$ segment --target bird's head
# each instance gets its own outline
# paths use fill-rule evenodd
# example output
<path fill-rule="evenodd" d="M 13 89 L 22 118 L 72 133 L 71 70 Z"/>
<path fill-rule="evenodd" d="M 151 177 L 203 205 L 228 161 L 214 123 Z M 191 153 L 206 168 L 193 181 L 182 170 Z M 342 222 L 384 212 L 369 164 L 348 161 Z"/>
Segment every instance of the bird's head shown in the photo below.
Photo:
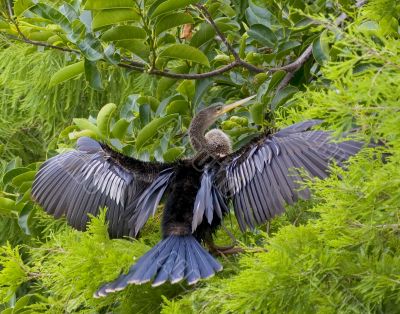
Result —
<path fill-rule="evenodd" d="M 192 121 L 189 130 L 190 140 L 193 147 L 198 152 L 205 152 L 209 155 L 222 157 L 230 153 L 232 146 L 229 137 L 220 130 L 216 129 L 211 130 L 204 135 L 205 131 L 222 115 L 248 102 L 256 96 L 251 96 L 235 102 L 231 104 L 225 105 L 218 103 L 208 107 L 198 112 L 194 119 Z"/>
<path fill-rule="evenodd" d="M 255 97 L 255 95 L 248 97 L 227 105 L 225 105 L 221 103 L 217 103 L 199 111 L 195 118 L 197 118 L 202 121 L 203 125 L 208 127 L 212 125 L 216 120 L 224 114 L 238 107 L 247 103 Z"/>

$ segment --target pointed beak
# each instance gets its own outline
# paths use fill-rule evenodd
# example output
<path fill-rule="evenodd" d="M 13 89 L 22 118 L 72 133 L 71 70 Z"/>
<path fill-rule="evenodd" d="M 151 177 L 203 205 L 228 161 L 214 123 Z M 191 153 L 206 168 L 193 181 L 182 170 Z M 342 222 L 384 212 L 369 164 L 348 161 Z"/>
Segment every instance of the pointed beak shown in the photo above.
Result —
<path fill-rule="evenodd" d="M 221 111 L 221 115 L 226 113 L 240 106 L 245 104 L 257 96 L 255 95 L 251 96 L 246 98 L 224 106 Z"/>

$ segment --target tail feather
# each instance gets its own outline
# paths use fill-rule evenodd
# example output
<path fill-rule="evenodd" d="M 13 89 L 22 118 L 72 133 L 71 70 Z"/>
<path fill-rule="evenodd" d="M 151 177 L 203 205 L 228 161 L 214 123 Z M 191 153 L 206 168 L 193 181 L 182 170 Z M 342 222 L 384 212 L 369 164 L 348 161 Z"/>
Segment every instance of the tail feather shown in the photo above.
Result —
<path fill-rule="evenodd" d="M 213 276 L 215 272 L 211 265 L 209 264 L 202 251 L 204 251 L 205 250 L 201 248 L 201 251 L 199 251 L 199 248 L 194 244 L 192 245 L 193 247 L 196 258 L 197 263 L 198 262 L 201 278 L 208 278 Z"/>
<path fill-rule="evenodd" d="M 113 292 L 123 290 L 128 284 L 141 284 L 152 281 L 152 286 L 158 286 L 168 281 L 172 283 L 176 283 L 186 278 L 188 284 L 193 284 L 203 278 L 208 278 L 214 275 L 216 271 L 221 271 L 222 267 L 198 242 L 193 236 L 180 236 L 172 235 L 161 241 L 148 252 L 140 258 L 136 264 L 131 267 L 128 273 L 122 275 L 114 281 L 103 285 L 94 295 L 94 297 L 102 297 Z"/>

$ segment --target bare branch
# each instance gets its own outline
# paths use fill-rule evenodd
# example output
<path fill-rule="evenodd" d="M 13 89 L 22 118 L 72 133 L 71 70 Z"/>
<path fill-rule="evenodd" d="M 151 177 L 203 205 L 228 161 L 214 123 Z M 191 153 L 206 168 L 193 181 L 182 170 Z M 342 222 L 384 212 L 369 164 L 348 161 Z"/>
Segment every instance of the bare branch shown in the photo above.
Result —
<path fill-rule="evenodd" d="M 236 61 L 231 62 L 227 65 L 212 71 L 203 73 L 193 74 L 184 74 L 174 73 L 167 71 L 162 71 L 155 69 L 149 71 L 148 73 L 150 74 L 167 77 L 179 79 L 201 79 L 216 76 L 228 71 L 237 66 L 241 64 Z"/>
<path fill-rule="evenodd" d="M 287 86 L 290 82 L 294 75 L 304 64 L 310 57 L 312 54 L 312 45 L 310 45 L 295 61 L 289 64 L 284 66 L 271 69 L 268 71 L 271 73 L 283 70 L 287 72 L 285 76 L 278 86 L 276 90 L 278 91 Z"/>

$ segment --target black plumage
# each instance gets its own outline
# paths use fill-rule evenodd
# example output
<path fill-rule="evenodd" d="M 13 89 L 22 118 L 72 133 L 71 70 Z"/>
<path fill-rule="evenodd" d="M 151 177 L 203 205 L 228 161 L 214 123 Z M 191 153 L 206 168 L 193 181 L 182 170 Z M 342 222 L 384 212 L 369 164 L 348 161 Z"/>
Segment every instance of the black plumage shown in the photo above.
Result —
<path fill-rule="evenodd" d="M 165 201 L 162 223 L 162 240 L 134 264 L 127 274 L 122 275 L 113 282 L 105 284 L 96 292 L 95 297 L 104 296 L 111 292 L 121 290 L 129 284 L 139 284 L 151 282 L 154 287 L 167 281 L 174 283 L 185 279 L 190 284 L 213 275 L 223 267 L 199 243 L 212 241 L 212 235 L 220 225 L 223 218 L 229 211 L 230 201 L 242 232 L 253 228 L 284 212 L 285 204 L 292 204 L 299 199 L 309 199 L 310 191 L 301 185 L 304 172 L 312 177 L 325 178 L 329 173 L 329 165 L 332 160 L 340 165 L 362 148 L 363 143 L 350 140 L 334 144 L 329 132 L 311 129 L 323 121 L 312 120 L 295 124 L 272 134 L 266 132 L 239 150 L 232 153 L 229 138 L 219 130 L 212 130 L 204 134 L 220 115 L 250 100 L 249 98 L 227 106 L 217 105 L 204 109 L 193 119 L 189 131 L 191 142 L 196 152 L 195 157 L 167 164 L 142 161 L 122 155 L 105 145 L 88 138 L 80 138 L 77 143 L 77 149 L 51 158 L 44 163 L 37 174 L 32 189 L 32 196 L 48 212 L 57 217 L 64 215 L 72 226 L 80 230 L 85 230 L 89 214 L 97 215 L 101 207 L 108 206 L 107 217 L 110 235 L 114 237 L 136 236 L 164 197 Z"/>

